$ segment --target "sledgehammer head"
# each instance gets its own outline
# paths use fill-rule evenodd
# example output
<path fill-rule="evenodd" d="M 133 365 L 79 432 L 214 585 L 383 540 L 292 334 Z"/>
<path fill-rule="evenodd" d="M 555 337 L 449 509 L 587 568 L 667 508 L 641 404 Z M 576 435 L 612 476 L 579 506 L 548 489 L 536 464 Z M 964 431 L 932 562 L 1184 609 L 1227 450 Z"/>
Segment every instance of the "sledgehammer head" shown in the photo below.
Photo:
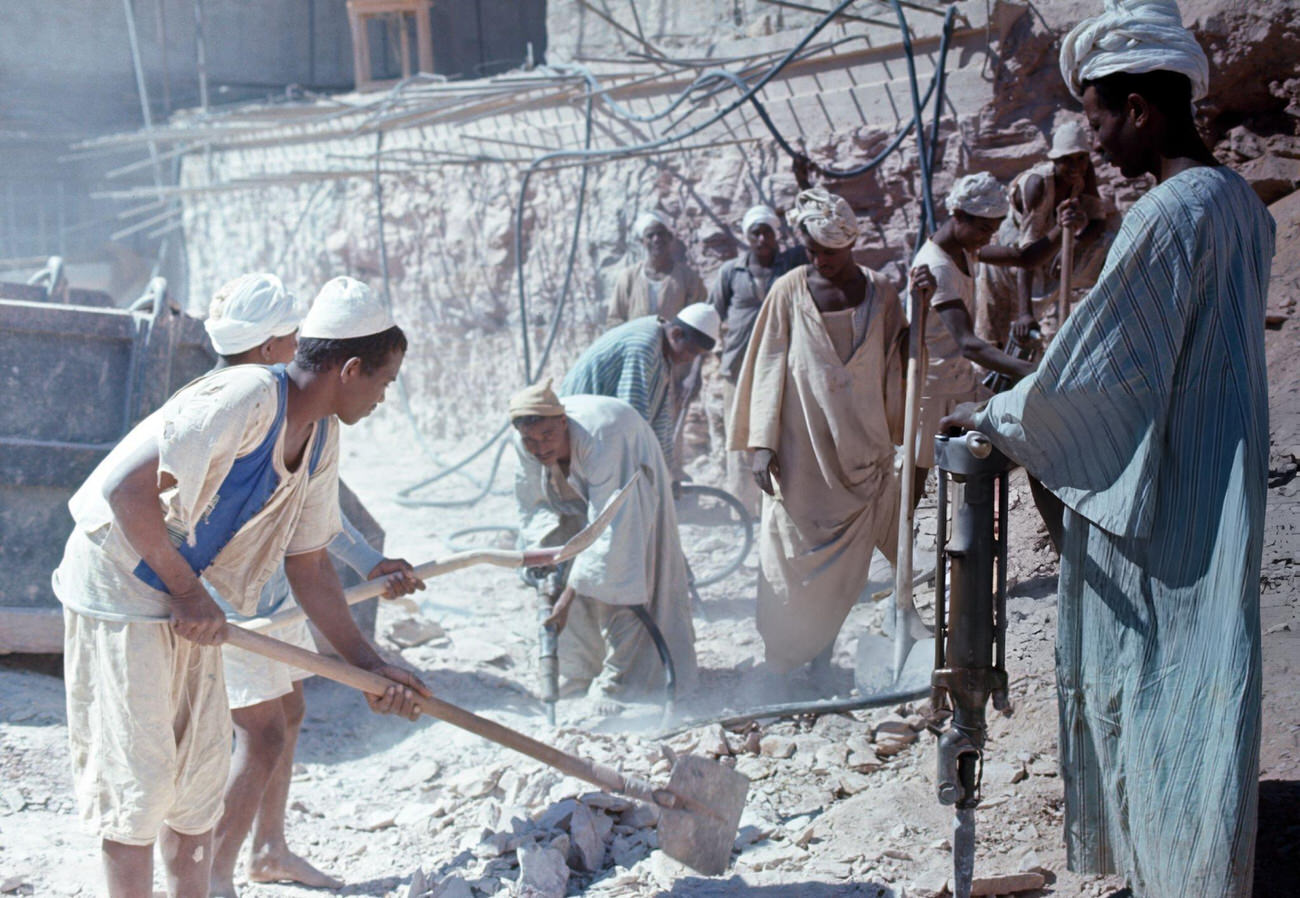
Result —
<path fill-rule="evenodd" d="M 667 787 L 656 792 L 660 809 L 658 829 L 659 847 L 669 856 L 705 875 L 717 875 L 725 872 L 729 864 L 749 786 L 749 778 L 713 760 L 685 754 L 675 761 Z"/>

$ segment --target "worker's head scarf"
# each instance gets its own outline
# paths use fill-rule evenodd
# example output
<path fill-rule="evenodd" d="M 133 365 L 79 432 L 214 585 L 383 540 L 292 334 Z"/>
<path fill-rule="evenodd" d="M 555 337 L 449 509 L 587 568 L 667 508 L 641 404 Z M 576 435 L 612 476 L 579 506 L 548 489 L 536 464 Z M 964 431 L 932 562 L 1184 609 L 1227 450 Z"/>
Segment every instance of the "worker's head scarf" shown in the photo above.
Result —
<path fill-rule="evenodd" d="M 1004 218 L 1010 208 L 1005 189 L 992 175 L 985 171 L 960 177 L 954 184 L 945 200 L 945 206 L 950 214 L 960 210 L 969 215 L 986 218 Z"/>
<path fill-rule="evenodd" d="M 1161 70 L 1181 73 L 1191 81 L 1193 102 L 1202 98 L 1208 93 L 1208 61 L 1204 51 L 1191 33 L 1182 24 L 1181 14 L 1174 0 L 1104 0 L 1105 11 L 1100 15 L 1080 22 L 1064 38 L 1060 55 L 1060 69 L 1069 89 L 1077 99 L 1082 99 L 1084 82 L 1119 73 L 1138 74 Z"/>
<path fill-rule="evenodd" d="M 672 228 L 670 219 L 663 213 L 656 210 L 649 210 L 641 213 L 634 221 L 633 230 L 638 238 L 643 238 L 648 230 L 656 224 L 661 225 L 671 233 Z"/>
<path fill-rule="evenodd" d="M 386 302 L 365 284 L 351 277 L 336 277 L 325 284 L 318 294 L 300 328 L 300 338 L 341 340 L 378 334 L 394 326 L 395 322 Z"/>
<path fill-rule="evenodd" d="M 237 355 L 252 349 L 272 338 L 286 336 L 298 328 L 302 318 L 294 295 L 286 289 L 279 278 L 270 273 L 249 273 L 241 276 L 223 285 L 212 299 L 205 324 L 205 328 L 217 353 L 223 356 Z"/>
<path fill-rule="evenodd" d="M 508 412 L 512 421 L 522 417 L 536 416 L 541 417 L 552 417 L 564 415 L 566 411 L 552 388 L 552 381 L 548 379 L 543 383 L 539 382 L 524 388 L 515 393 L 509 401 Z"/>
<path fill-rule="evenodd" d="M 742 220 L 742 232 L 747 236 L 752 226 L 760 224 L 767 224 L 775 233 L 779 233 L 780 227 L 780 220 L 776 213 L 767 205 L 759 204 L 748 209 Z"/>
<path fill-rule="evenodd" d="M 795 206 L 787 214 L 787 222 L 796 233 L 802 226 L 817 243 L 830 249 L 842 249 L 853 245 L 859 233 L 858 220 L 848 202 L 841 197 L 830 193 L 823 188 L 818 187 L 802 191 L 796 196 Z"/>

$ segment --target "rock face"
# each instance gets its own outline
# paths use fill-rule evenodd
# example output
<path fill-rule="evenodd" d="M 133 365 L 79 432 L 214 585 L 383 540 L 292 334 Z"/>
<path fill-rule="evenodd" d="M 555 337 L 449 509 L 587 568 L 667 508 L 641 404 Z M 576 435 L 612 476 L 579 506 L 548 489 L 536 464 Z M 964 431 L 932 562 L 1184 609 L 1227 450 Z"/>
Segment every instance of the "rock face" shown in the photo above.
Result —
<path fill-rule="evenodd" d="M 532 174 L 520 204 L 525 164 L 546 150 L 581 148 L 585 123 L 580 81 L 553 89 L 534 72 L 517 92 L 536 101 L 494 99 L 475 104 L 431 97 L 428 114 L 395 121 L 379 136 L 363 129 L 368 115 L 340 119 L 336 129 L 285 123 L 265 145 L 225 146 L 183 159 L 191 299 L 199 312 L 216 287 L 239 271 L 273 268 L 305 298 L 332 276 L 350 273 L 388 290 L 411 345 L 403 373 L 404 409 L 427 440 L 472 442 L 497 430 L 508 395 L 530 376 L 559 377 L 604 326 L 604 306 L 619 270 L 641 258 L 630 224 L 646 208 L 666 212 L 680 240 L 677 249 L 708 281 L 739 246 L 741 216 L 756 201 L 787 209 L 798 189 L 787 158 L 751 106 L 743 106 L 684 141 L 647 154 L 602 159 L 588 167 L 584 193 L 577 160 Z M 1044 158 L 1053 126 L 1081 114 L 1057 72 L 1058 35 L 1097 5 L 1071 0 L 1038 8 L 1000 1 L 990 9 L 965 3 L 948 58 L 947 104 L 939 124 L 934 177 L 936 207 L 957 174 L 986 168 L 1004 181 Z M 636 88 L 616 88 L 595 105 L 593 146 L 629 148 L 665 132 L 663 122 L 632 122 L 617 112 L 646 116 L 663 110 L 691 81 L 631 55 L 651 53 L 638 36 L 673 56 L 723 56 L 754 78 L 819 16 L 752 0 L 652 0 L 613 12 L 618 28 L 575 0 L 551 2 L 550 62 L 608 56 L 620 63 L 586 63 L 609 85 L 627 71 L 658 77 Z M 1294 189 L 1299 178 L 1300 12 L 1286 1 L 1194 0 L 1184 10 L 1213 59 L 1212 94 L 1202 107 L 1204 124 L 1224 161 L 1240 168 L 1270 201 Z M 782 72 L 759 95 L 776 126 L 821 166 L 847 171 L 880 154 L 912 116 L 904 58 L 887 10 L 852 8 L 866 20 L 832 25 L 813 41 L 846 41 Z M 852 203 L 863 225 L 855 257 L 902 283 L 919 224 L 921 166 L 911 134 L 876 169 L 828 184 Z M 937 56 L 939 16 L 909 11 L 923 91 Z M 1101 164 L 1102 187 L 1121 210 L 1143 190 Z M 727 86 L 692 112 L 681 129 L 703 123 L 737 95 Z M 720 433 L 691 443 L 719 455 Z M 583 212 L 570 272 L 570 243 L 579 206 Z"/>

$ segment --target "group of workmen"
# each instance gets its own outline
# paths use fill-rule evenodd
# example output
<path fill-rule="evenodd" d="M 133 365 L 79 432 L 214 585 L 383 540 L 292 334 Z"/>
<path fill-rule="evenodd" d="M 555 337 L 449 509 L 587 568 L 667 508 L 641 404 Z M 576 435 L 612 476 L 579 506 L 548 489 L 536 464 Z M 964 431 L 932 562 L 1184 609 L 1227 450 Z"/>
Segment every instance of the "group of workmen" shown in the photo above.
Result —
<path fill-rule="evenodd" d="M 538 382 L 510 398 L 523 543 L 563 544 L 632 484 L 608 529 L 552 583 L 548 623 L 558 629 L 565 691 L 617 702 L 663 683 L 665 649 L 681 686 L 695 677 L 694 633 L 673 497 L 681 477 L 680 424 L 708 353 L 720 354 L 729 483 L 746 503 L 762 500 L 758 623 L 771 673 L 827 664 L 840 626 L 866 585 L 874 549 L 893 560 L 901 490 L 894 460 L 902 439 L 906 360 L 919 352 L 920 313 L 928 359 L 915 455 L 918 486 L 933 463 L 932 435 L 953 428 L 977 429 L 1024 468 L 1054 505 L 1061 562 L 1057 664 L 1067 847 L 1072 870 L 1126 875 L 1129 894 L 1150 898 L 1249 896 L 1253 869 L 1260 704 L 1258 588 L 1268 450 L 1263 315 L 1273 241 L 1273 220 L 1243 180 L 1216 162 L 1195 131 L 1192 102 L 1206 95 L 1209 64 L 1170 0 L 1128 0 L 1077 26 L 1064 40 L 1060 68 L 1106 158 L 1126 177 L 1153 176 L 1156 183 L 1126 214 L 1101 263 L 1105 224 L 1084 129 L 1074 122 L 1057 128 L 1049 160 L 1004 187 L 985 172 L 959 178 L 945 197 L 949 217 L 914 255 L 904 304 L 887 278 L 854 262 L 859 223 L 847 201 L 822 188 L 804 188 L 784 217 L 757 205 L 740 222 L 748 250 L 721 268 L 711 292 L 675 252 L 670 218 L 650 211 L 633 224 L 647 257 L 617 279 L 606 331 L 572 365 L 558 391 Z M 299 672 L 222 643 L 229 622 L 306 615 L 342 658 L 394 681 L 371 708 L 413 718 L 427 689 L 413 673 L 385 662 L 352 622 L 332 558 L 386 584 L 389 596 L 424 588 L 408 563 L 376 553 L 339 512 L 338 429 L 373 412 L 403 361 L 407 342 L 382 297 L 350 277 L 327 282 L 305 314 L 273 274 L 245 274 L 212 298 L 207 327 L 221 362 L 130 432 L 71 500 L 75 527 L 53 582 L 65 610 L 68 718 L 76 790 L 83 817 L 100 837 L 110 896 L 150 897 L 154 843 L 159 842 L 171 896 L 233 895 L 236 859 L 251 832 L 248 878 L 338 885 L 286 847 L 283 824 L 295 741 L 304 712 Z M 1065 321 L 1050 321 L 1062 234 L 1076 234 L 1078 285 L 1096 281 Z M 998 349 L 1035 331 L 1055 331 L 1038 363 Z M 268 631 L 279 639 L 313 647 L 299 616 Z M 982 369 L 1019 382 L 994 396 L 981 385 Z M 784 224 L 798 245 L 780 249 Z"/>

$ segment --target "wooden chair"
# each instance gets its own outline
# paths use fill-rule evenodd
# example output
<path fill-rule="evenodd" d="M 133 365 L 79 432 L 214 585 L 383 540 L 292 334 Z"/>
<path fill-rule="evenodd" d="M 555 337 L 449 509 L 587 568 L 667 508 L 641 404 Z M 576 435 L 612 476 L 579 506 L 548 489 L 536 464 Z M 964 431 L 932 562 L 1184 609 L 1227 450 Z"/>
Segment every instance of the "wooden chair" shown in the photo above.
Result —
<path fill-rule="evenodd" d="M 358 91 L 372 89 L 381 82 L 374 78 L 368 37 L 367 24 L 370 19 L 397 17 L 402 77 L 407 79 L 412 73 L 406 15 L 414 16 L 418 71 L 433 73 L 433 52 L 431 30 L 430 7 L 431 0 L 348 0 L 347 6 L 354 51 L 355 86 Z"/>

